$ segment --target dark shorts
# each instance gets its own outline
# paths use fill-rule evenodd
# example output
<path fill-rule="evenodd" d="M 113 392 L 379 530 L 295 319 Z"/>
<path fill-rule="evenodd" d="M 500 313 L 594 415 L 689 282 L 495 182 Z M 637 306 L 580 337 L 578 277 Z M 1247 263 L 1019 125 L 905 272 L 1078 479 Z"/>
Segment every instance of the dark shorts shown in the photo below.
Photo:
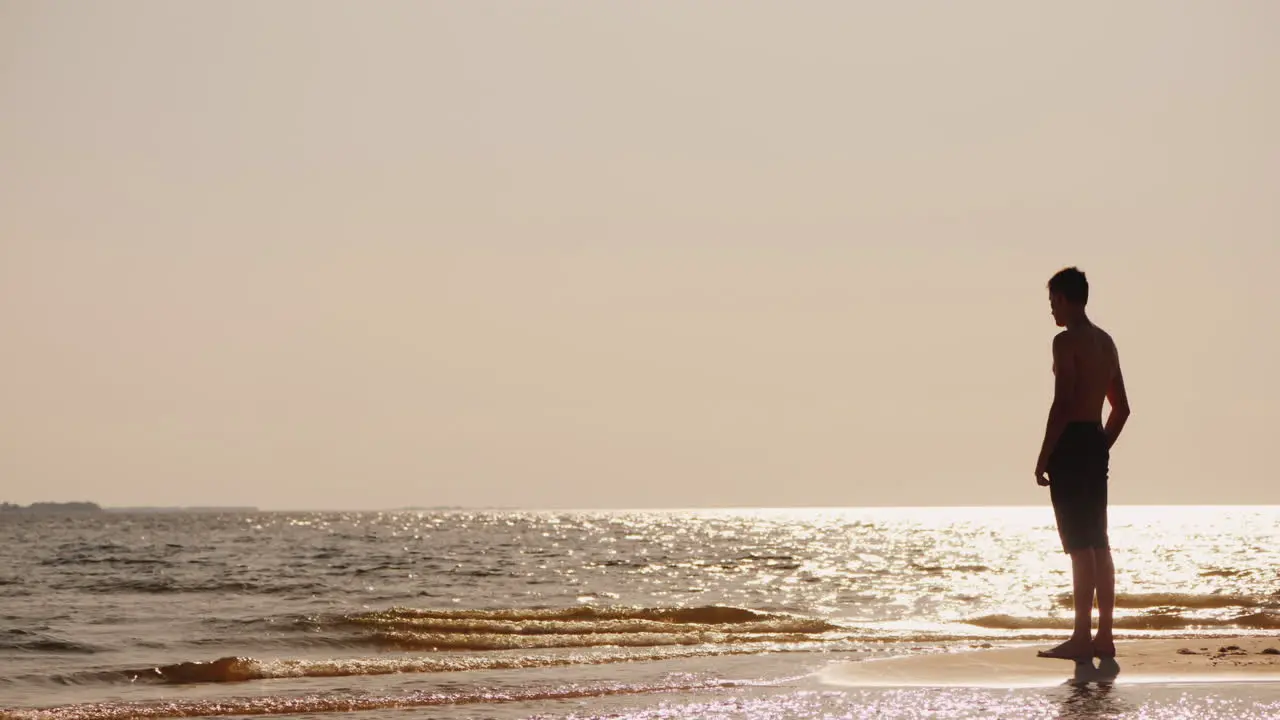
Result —
<path fill-rule="evenodd" d="M 1109 464 L 1109 450 L 1106 436 L 1101 425 L 1095 422 L 1072 422 L 1066 427 L 1048 461 L 1051 499 L 1064 552 L 1090 548 L 1109 548 L 1109 539 L 1107 529 L 1107 491 Z"/>

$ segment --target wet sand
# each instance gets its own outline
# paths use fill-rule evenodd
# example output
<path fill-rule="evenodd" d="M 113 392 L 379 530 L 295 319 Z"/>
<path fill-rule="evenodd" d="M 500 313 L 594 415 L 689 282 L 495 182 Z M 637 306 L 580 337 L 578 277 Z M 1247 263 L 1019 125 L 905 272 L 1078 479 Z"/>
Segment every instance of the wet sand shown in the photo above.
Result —
<path fill-rule="evenodd" d="M 1184 682 L 1236 682 L 1249 681 L 1280 682 L 1280 637 L 1255 637 L 1118 641 L 1115 660 L 1096 659 L 1082 663 L 1069 660 L 1038 658 L 1035 653 L 1057 643 L 1051 643 L 906 656 L 836 664 L 826 669 L 820 679 L 827 685 L 850 687 L 963 687 L 986 688 L 1048 687 L 1068 681 L 1124 684 Z"/>

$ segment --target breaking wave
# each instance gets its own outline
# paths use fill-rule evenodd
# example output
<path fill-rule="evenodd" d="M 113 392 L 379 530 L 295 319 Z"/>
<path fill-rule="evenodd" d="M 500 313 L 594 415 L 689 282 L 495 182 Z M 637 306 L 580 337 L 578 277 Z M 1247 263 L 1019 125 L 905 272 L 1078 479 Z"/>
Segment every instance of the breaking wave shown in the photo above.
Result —
<path fill-rule="evenodd" d="M 369 658 L 312 660 L 294 659 L 264 660 L 248 657 L 225 657 L 210 661 L 178 662 L 154 667 L 85 672 L 51 678 L 54 682 L 76 684 L 92 682 L 223 683 L 277 678 L 324 677 L 525 668 L 627 662 L 725 654 L 747 654 L 799 645 L 808 648 L 847 637 L 838 626 L 814 618 L 720 606 L 685 608 L 583 608 L 511 610 L 436 610 L 404 608 L 309 618 L 293 627 L 308 631 L 298 637 L 298 644 L 315 645 L 319 641 L 337 646 L 373 645 L 381 649 L 412 651 L 454 651 L 448 653 Z M 557 649 L 592 650 L 570 654 L 536 654 L 532 651 Z"/>
<path fill-rule="evenodd" d="M 1176 592 L 1162 592 L 1160 593 L 1121 593 L 1116 595 L 1116 608 L 1128 609 L 1166 608 L 1199 610 L 1206 609 L 1219 609 L 1236 607 L 1245 608 L 1280 608 L 1280 598 L 1265 598 L 1239 595 L 1182 593 Z M 1056 598 L 1058 605 L 1065 608 L 1071 608 L 1073 602 L 1071 593 L 1061 593 Z"/>
<path fill-rule="evenodd" d="M 638 652 L 606 652 L 594 654 L 498 654 L 356 658 L 317 660 L 290 659 L 264 660 L 246 657 L 228 657 L 206 662 L 183 662 L 151 668 L 78 674 L 54 679 L 61 684 L 75 684 L 95 681 L 150 682 L 173 684 L 229 683 L 271 679 L 347 677 L 414 673 L 437 673 L 488 670 L 508 670 L 662 660 L 720 655 L 750 654 L 757 651 L 747 648 L 723 647 L 699 647 L 695 648 L 648 648 Z"/>
<path fill-rule="evenodd" d="M 684 645 L 821 641 L 825 634 L 839 631 L 843 628 L 819 619 L 781 613 L 769 613 L 728 606 L 703 606 L 686 608 L 594 607 L 486 610 L 470 609 L 448 610 L 401 608 L 312 618 L 301 624 L 324 632 L 341 643 L 404 650 L 524 650 L 549 648 L 650 647 Z"/>

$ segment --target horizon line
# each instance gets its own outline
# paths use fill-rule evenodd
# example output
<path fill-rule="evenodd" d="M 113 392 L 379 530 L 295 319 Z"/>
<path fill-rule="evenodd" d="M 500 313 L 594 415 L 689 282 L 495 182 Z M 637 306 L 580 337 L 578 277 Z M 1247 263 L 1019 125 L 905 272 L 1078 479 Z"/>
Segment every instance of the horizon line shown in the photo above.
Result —
<path fill-rule="evenodd" d="M 257 512 L 429 512 L 452 511 L 515 511 L 538 512 L 605 512 L 651 511 L 658 512 L 786 510 L 795 511 L 851 510 L 873 510 L 1033 508 L 1053 509 L 1048 502 L 1031 504 L 1005 504 L 865 505 L 742 505 L 672 506 L 534 506 L 468 505 L 408 506 L 371 508 L 330 507 L 308 508 L 263 508 L 247 504 L 162 506 L 132 505 L 100 505 L 104 510 L 148 508 L 171 509 L 252 509 Z M 1280 503 L 1111 503 L 1110 508 L 1138 507 L 1143 508 L 1280 508 Z"/>
<path fill-rule="evenodd" d="M 692 512 L 721 511 L 815 511 L 848 510 L 1025 509 L 1036 508 L 1051 509 L 1050 503 L 1018 504 L 929 504 L 913 505 L 891 504 L 855 505 L 791 505 L 619 506 L 517 506 L 495 505 L 445 505 L 360 508 L 342 507 L 291 507 L 265 508 L 250 504 L 143 505 L 132 504 L 108 505 L 86 500 L 66 501 L 44 501 L 31 501 L 25 505 L 9 501 L 5 504 L 22 508 L 37 505 L 66 505 L 85 504 L 94 505 L 104 511 L 135 510 L 220 510 L 267 513 L 312 512 L 442 512 L 475 511 L 570 512 Z M 1280 503 L 1111 503 L 1109 508 L 1280 508 Z"/>

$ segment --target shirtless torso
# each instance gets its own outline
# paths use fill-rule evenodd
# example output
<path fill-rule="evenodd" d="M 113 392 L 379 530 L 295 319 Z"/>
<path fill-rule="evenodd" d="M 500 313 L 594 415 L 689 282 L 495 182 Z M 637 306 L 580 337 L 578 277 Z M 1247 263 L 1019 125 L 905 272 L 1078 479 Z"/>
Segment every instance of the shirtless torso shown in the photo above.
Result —
<path fill-rule="evenodd" d="M 1059 391 L 1058 402 L 1065 404 L 1060 408 L 1062 419 L 1067 422 L 1102 422 L 1103 401 L 1110 399 L 1113 408 L 1124 400 L 1123 380 L 1116 345 L 1111 336 L 1101 328 L 1089 323 L 1060 332 L 1053 341 L 1054 371 Z M 1108 439 L 1112 443 L 1115 437 L 1109 432 Z"/>

